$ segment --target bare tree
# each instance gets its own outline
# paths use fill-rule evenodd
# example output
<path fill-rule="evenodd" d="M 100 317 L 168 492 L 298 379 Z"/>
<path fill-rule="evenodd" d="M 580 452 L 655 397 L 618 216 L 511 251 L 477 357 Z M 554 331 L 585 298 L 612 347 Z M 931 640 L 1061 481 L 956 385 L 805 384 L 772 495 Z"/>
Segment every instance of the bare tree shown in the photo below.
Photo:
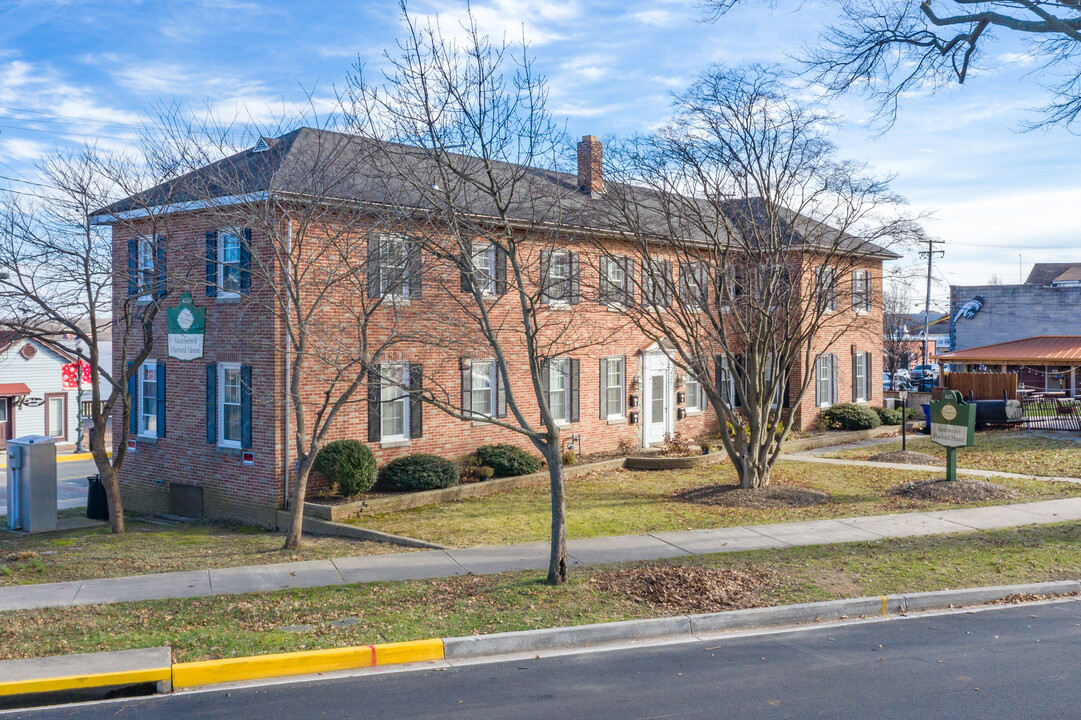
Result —
<path fill-rule="evenodd" d="M 276 398 L 270 381 L 258 388 L 241 379 L 256 404 L 284 412 L 287 438 L 285 481 L 291 517 L 284 548 L 299 548 L 303 529 L 303 512 L 310 474 L 319 451 L 335 433 L 335 423 L 357 415 L 367 400 L 360 391 L 387 351 L 406 336 L 402 327 L 414 327 L 417 309 L 400 302 L 413 254 L 405 251 L 388 265 L 387 256 L 369 253 L 379 215 L 357 201 L 357 192 L 371 172 L 372 154 L 354 137 L 331 130 L 337 118 L 293 114 L 271 128 L 245 122 L 248 147 L 240 151 L 230 139 L 236 135 L 230 123 L 192 120 L 191 116 L 167 107 L 162 117 L 158 157 L 162 165 L 189 169 L 183 183 L 185 195 L 202 201 L 207 222 L 220 230 L 192 255 L 198 284 L 217 297 L 237 297 L 239 317 L 259 317 L 263 328 L 274 328 L 274 332 L 252 332 L 246 323 L 225 322 L 217 331 L 236 334 L 253 353 L 260 353 L 285 370 L 285 392 Z M 225 245 L 230 243 L 236 246 L 232 265 Z M 286 125 L 300 129 L 282 133 Z"/>
<path fill-rule="evenodd" d="M 154 340 L 154 321 L 168 291 L 157 238 L 164 235 L 168 218 L 142 203 L 136 191 L 162 178 L 151 173 L 145 157 L 133 154 L 107 153 L 88 146 L 80 150 L 53 153 L 40 163 L 42 194 L 28 200 L 10 194 L 1 204 L 3 229 L 0 233 L 0 265 L 7 269 L 0 277 L 0 327 L 76 356 L 90 365 L 90 450 L 106 491 L 112 532 L 124 532 L 123 506 L 117 476 L 126 459 L 132 403 L 129 387 L 137 368 L 150 355 Z M 132 237 L 145 263 L 114 269 L 113 238 L 98 211 L 123 196 L 132 196 L 132 207 L 145 215 Z M 108 453 L 113 438 L 107 435 L 110 419 L 118 409 L 121 423 L 111 458 Z M 102 367 L 102 345 L 115 339 L 114 367 Z M 130 291 L 123 297 L 113 298 L 114 279 L 119 275 Z M 132 225 L 130 221 L 118 216 L 110 219 L 120 225 Z M 75 344 L 60 344 L 65 336 L 75 338 Z"/>
<path fill-rule="evenodd" d="M 988 63 L 986 49 L 1004 38 L 1019 41 L 1035 69 L 1029 75 L 1047 89 L 1050 99 L 1033 126 L 1061 123 L 1072 126 L 1081 111 L 1081 70 L 1076 63 L 1081 55 L 1081 5 L 1074 0 L 922 0 L 833 0 L 838 15 L 806 59 L 813 77 L 833 92 L 858 91 L 878 102 L 883 120 L 890 124 L 895 118 L 900 99 L 910 91 L 965 83 L 972 70 L 993 67 L 994 57 Z M 745 0 L 707 0 L 706 5 L 713 20 Z"/>
<path fill-rule="evenodd" d="M 793 420 L 783 407 L 797 407 L 813 382 L 816 359 L 846 332 L 863 332 L 876 349 L 881 342 L 872 270 L 880 259 L 896 256 L 884 249 L 909 227 L 908 219 L 888 215 L 900 199 L 888 191 L 887 181 L 870 176 L 865 167 L 835 159 L 833 146 L 825 139 L 826 117 L 786 96 L 771 69 L 752 66 L 733 70 L 713 68 L 675 99 L 674 119 L 653 135 L 633 139 L 612 150 L 608 173 L 622 182 L 608 184 L 607 202 L 599 205 L 621 231 L 643 272 L 635 277 L 643 301 L 622 306 L 626 316 L 670 354 L 671 360 L 699 382 L 722 425 L 721 439 L 744 489 L 764 487 Z M 612 251 L 608 262 L 620 261 Z"/>
<path fill-rule="evenodd" d="M 405 37 L 399 42 L 400 54 L 387 57 L 390 67 L 380 83 L 372 83 L 359 65 L 350 83 L 349 94 L 356 130 L 382 152 L 379 175 L 387 181 L 387 206 L 395 209 L 398 225 L 436 261 L 423 277 L 444 288 L 448 311 L 429 317 L 429 343 L 435 357 L 454 358 L 454 368 L 428 367 L 424 401 L 459 419 L 485 422 L 523 435 L 543 455 L 549 470 L 551 501 L 551 547 L 547 582 L 558 585 L 567 579 L 564 477 L 561 460 L 561 426 L 575 410 L 549 383 L 576 371 L 578 361 L 565 358 L 576 350 L 605 341 L 601 333 L 577 321 L 576 309 L 581 295 L 578 274 L 581 261 L 566 228 L 566 202 L 580 191 L 537 167 L 554 167 L 567 143 L 547 111 L 544 79 L 536 75 L 525 44 L 490 43 L 470 16 L 461 46 L 445 37 L 436 23 L 417 22 L 402 5 Z M 473 382 L 473 367 L 457 367 L 457 356 L 491 359 L 476 376 L 488 393 L 482 405 L 479 385 L 468 394 L 447 379 L 462 377 L 465 388 Z M 515 369 L 528 368 L 528 385 L 512 382 Z"/>
<path fill-rule="evenodd" d="M 912 337 L 909 329 L 911 324 L 911 315 L 909 314 L 910 300 L 907 286 L 895 283 L 883 291 L 883 352 L 886 369 L 892 381 L 898 369 L 909 367 L 912 359 Z"/>

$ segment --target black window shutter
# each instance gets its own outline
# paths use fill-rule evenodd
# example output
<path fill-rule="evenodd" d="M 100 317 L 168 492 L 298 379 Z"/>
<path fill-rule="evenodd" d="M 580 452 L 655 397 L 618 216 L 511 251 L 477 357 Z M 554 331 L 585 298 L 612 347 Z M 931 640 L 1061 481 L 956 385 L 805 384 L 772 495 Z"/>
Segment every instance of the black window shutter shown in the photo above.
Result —
<path fill-rule="evenodd" d="M 545 304 L 550 303 L 552 299 L 550 295 L 551 283 L 550 271 L 551 265 L 551 251 L 545 250 L 541 250 L 541 284 L 540 282 L 541 295 L 540 302 Z"/>
<path fill-rule="evenodd" d="M 409 435 L 411 439 L 417 439 L 423 437 L 423 403 L 422 399 L 423 379 L 423 365 L 416 363 L 409 363 L 409 416 L 410 422 Z"/>
<path fill-rule="evenodd" d="M 503 375 L 499 370 L 499 366 L 498 362 L 493 362 L 496 379 L 496 418 L 505 418 L 507 415 L 507 406 L 505 385 L 503 379 Z"/>
<path fill-rule="evenodd" d="M 378 298 L 380 295 L 380 272 L 382 257 L 380 250 L 380 235 L 376 233 L 369 233 L 367 248 L 367 263 L 366 267 L 367 281 L 367 289 L 369 298 Z"/>
<path fill-rule="evenodd" d="M 382 382 L 380 366 L 375 365 L 369 369 L 367 382 L 368 400 L 368 442 L 377 442 L 381 440 L 381 388 Z"/>
<path fill-rule="evenodd" d="M 129 404 L 130 408 L 129 415 L 129 432 L 132 436 L 138 434 L 139 401 L 138 388 L 139 390 L 138 376 L 139 368 L 133 366 L 133 363 L 129 361 L 127 365 L 130 374 L 128 380 L 128 392 L 130 400 Z"/>
<path fill-rule="evenodd" d="M 615 301 L 617 289 L 613 287 L 609 279 L 609 265 L 613 261 L 606 256 L 600 258 L 599 268 L 600 272 L 599 293 L 599 299 L 602 304 L 610 304 Z"/>
<path fill-rule="evenodd" d="M 568 382 L 570 400 L 569 407 L 570 422 L 579 422 L 579 380 L 580 376 L 579 359 L 569 359 L 568 364 L 569 375 Z"/>
<path fill-rule="evenodd" d="M 855 402 L 861 389 L 857 376 L 856 369 L 858 353 L 853 352 L 851 357 L 852 369 L 852 400 Z"/>
<path fill-rule="evenodd" d="M 460 272 L 460 290 L 464 293 L 472 293 L 472 285 L 470 279 L 470 271 L 472 267 L 471 258 L 467 252 L 463 252 L 458 261 Z"/>
<path fill-rule="evenodd" d="M 461 408 L 468 414 L 471 410 L 471 397 L 472 361 L 464 359 L 461 362 L 461 382 L 462 386 L 461 399 Z"/>
<path fill-rule="evenodd" d="M 668 308 L 672 307 L 673 275 L 673 263 L 669 260 L 663 261 L 662 287 L 663 307 Z"/>
<path fill-rule="evenodd" d="M 743 385 L 743 376 L 741 371 L 741 367 L 737 358 L 730 371 L 732 377 L 734 381 L 732 385 L 732 397 L 731 406 L 738 407 L 742 405 L 740 397 L 740 390 Z M 745 363 L 745 355 L 744 360 Z"/>
<path fill-rule="evenodd" d="M 633 306 L 635 301 L 634 281 L 635 264 L 633 258 L 623 258 L 624 268 L 624 285 L 622 295 L 623 304 L 628 307 Z"/>
<path fill-rule="evenodd" d="M 252 370 L 251 366 L 241 366 L 241 444 L 243 449 L 251 449 L 253 444 L 252 431 L 252 401 L 251 397 L 252 387 Z"/>
<path fill-rule="evenodd" d="M 540 382 L 543 400 L 546 406 L 550 408 L 551 404 L 550 399 L 550 361 L 547 359 L 542 359 L 540 365 Z"/>
<path fill-rule="evenodd" d="M 239 290 L 242 292 L 250 292 L 251 263 L 251 229 L 246 227 L 243 231 L 240 246 L 240 259 Z"/>
<path fill-rule="evenodd" d="M 137 256 L 138 244 L 136 239 L 128 239 L 128 296 L 136 295 L 137 289 L 137 284 L 138 262 Z"/>
<path fill-rule="evenodd" d="M 207 363 L 206 368 L 206 441 L 209 444 L 217 444 L 217 393 L 216 388 L 217 382 L 217 370 L 216 363 Z"/>
<path fill-rule="evenodd" d="M 495 246 L 495 277 L 496 293 L 499 297 L 506 293 L 507 287 L 507 252 L 505 248 L 497 243 Z"/>
<path fill-rule="evenodd" d="M 838 356 L 835 354 L 829 354 L 831 371 L 830 376 L 830 403 L 835 405 L 838 401 Z"/>
<path fill-rule="evenodd" d="M 166 283 L 166 250 L 164 237 L 157 237 L 155 245 L 156 256 L 155 261 L 157 275 L 156 286 L 156 294 L 159 299 L 165 297 L 167 288 Z"/>
<path fill-rule="evenodd" d="M 866 390 L 865 397 L 869 403 L 872 399 L 874 383 L 872 381 L 873 376 L 872 369 L 872 354 L 869 352 L 865 352 L 865 376 Z"/>
<path fill-rule="evenodd" d="M 156 365 L 156 413 L 157 437 L 166 437 L 166 381 L 165 364 L 159 361 Z"/>
<path fill-rule="evenodd" d="M 570 263 L 569 302 L 572 304 L 580 304 L 580 265 L 579 254 L 575 252 L 569 253 Z"/>
<path fill-rule="evenodd" d="M 208 231 L 206 234 L 206 272 L 205 276 L 206 284 L 206 297 L 214 297 L 217 293 L 217 231 Z"/>
<path fill-rule="evenodd" d="M 607 392 L 608 358 L 601 358 L 599 361 L 599 416 L 602 420 L 607 418 L 608 414 L 607 401 Z"/>
<path fill-rule="evenodd" d="M 418 241 L 410 239 L 406 239 L 407 249 L 407 275 L 409 290 L 409 297 L 413 299 L 418 299 L 422 297 L 422 249 Z"/>

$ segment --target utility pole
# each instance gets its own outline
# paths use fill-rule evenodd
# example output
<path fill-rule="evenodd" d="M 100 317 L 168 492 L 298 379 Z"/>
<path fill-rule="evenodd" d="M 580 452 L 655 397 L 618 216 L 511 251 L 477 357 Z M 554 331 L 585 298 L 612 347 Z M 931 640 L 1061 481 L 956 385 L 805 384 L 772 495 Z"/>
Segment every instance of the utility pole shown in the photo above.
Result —
<path fill-rule="evenodd" d="M 927 259 L 927 277 L 925 307 L 925 320 L 922 347 L 922 364 L 926 366 L 928 363 L 927 352 L 928 348 L 929 320 L 929 312 L 931 291 L 932 275 L 932 267 L 933 259 L 936 255 L 940 257 L 944 256 L 944 250 L 935 250 L 935 246 L 943 243 L 942 240 L 928 236 L 926 239 L 927 245 L 927 250 L 919 252 L 919 256 Z M 921 376 L 921 386 L 924 380 Z"/>

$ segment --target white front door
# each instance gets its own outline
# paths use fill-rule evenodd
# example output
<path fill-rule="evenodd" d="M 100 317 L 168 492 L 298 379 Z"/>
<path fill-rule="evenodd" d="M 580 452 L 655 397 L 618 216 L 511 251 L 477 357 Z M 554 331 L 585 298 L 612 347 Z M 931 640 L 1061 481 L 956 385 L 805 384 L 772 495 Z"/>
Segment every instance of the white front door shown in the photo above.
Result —
<path fill-rule="evenodd" d="M 662 352 L 645 356 L 643 411 L 643 445 L 648 446 L 664 441 L 665 434 L 672 432 L 673 424 L 673 416 L 671 364 Z"/>

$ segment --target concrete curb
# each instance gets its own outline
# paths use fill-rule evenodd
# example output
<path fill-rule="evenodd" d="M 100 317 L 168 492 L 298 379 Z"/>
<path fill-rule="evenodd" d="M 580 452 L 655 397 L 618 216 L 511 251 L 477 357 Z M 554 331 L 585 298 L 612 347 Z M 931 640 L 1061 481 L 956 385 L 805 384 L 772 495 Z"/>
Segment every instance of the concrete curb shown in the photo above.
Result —
<path fill-rule="evenodd" d="M 44 693 L 156 682 L 158 692 L 253 680 L 315 674 L 388 665 L 476 658 L 621 644 L 660 639 L 702 639 L 731 631 L 803 625 L 875 617 L 899 616 L 912 612 L 978 605 L 1019 594 L 1064 595 L 1081 593 L 1081 581 L 1055 581 L 1039 583 L 866 597 L 743 610 L 471 636 L 383 644 L 171 664 L 163 662 L 160 654 L 170 652 L 165 648 L 1 662 L 4 676 L 17 678 L 0 682 L 0 696 L 36 695 Z M 79 675 L 68 672 L 74 667 L 99 666 L 100 658 L 126 656 L 115 671 Z M 130 666 L 139 656 L 153 667 Z"/>

